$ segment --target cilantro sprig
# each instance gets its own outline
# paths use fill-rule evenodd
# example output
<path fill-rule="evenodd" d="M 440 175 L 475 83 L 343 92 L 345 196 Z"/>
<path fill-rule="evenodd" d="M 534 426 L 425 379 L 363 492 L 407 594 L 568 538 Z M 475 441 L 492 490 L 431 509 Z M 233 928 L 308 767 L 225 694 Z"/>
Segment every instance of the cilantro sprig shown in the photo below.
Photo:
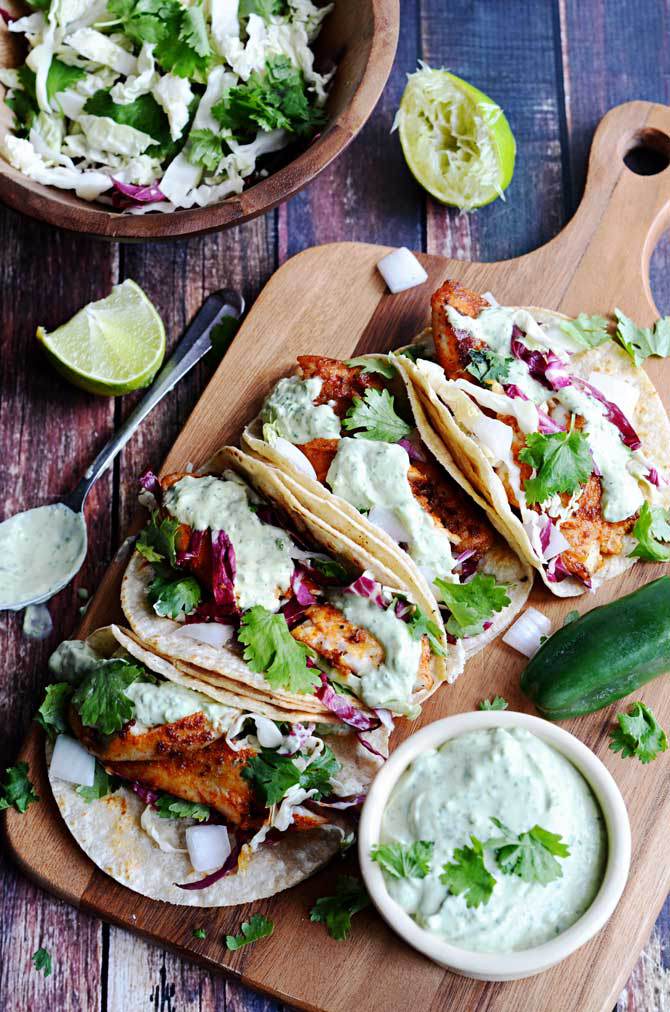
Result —
<path fill-rule="evenodd" d="M 394 378 L 396 370 L 390 360 L 382 356 L 361 356 L 345 360 L 345 364 L 351 367 L 360 367 L 363 374 L 379 374 L 389 380 Z"/>
<path fill-rule="evenodd" d="M 440 593 L 442 600 L 451 613 L 446 626 L 448 632 L 458 638 L 477 635 L 483 631 L 484 623 L 491 618 L 494 613 L 503 610 L 510 602 L 507 592 L 508 588 L 507 584 L 498 584 L 492 575 L 477 572 L 466 584 L 450 583 L 439 578 L 435 579 L 434 583 Z"/>
<path fill-rule="evenodd" d="M 147 588 L 147 596 L 155 611 L 158 615 L 175 619 L 191 614 L 195 609 L 202 599 L 202 590 L 197 580 L 193 576 L 167 577 L 158 572 Z"/>
<path fill-rule="evenodd" d="M 0 811 L 13 807 L 19 813 L 24 814 L 30 804 L 40 800 L 34 789 L 33 785 L 28 777 L 29 767 L 26 762 L 19 762 L 16 766 L 7 768 L 2 782 L 0 786 Z"/>
<path fill-rule="evenodd" d="M 45 977 L 51 976 L 52 970 L 52 959 L 51 955 L 47 949 L 43 947 L 39 947 L 31 958 L 35 968 L 38 972 L 43 971 Z"/>
<path fill-rule="evenodd" d="M 307 666 L 307 658 L 313 655 L 312 650 L 292 637 L 284 615 L 271 612 L 260 605 L 250 608 L 242 617 L 238 638 L 244 646 L 244 658 L 255 672 L 262 673 L 273 688 L 298 693 L 313 693 L 320 681 L 319 671 Z"/>
<path fill-rule="evenodd" d="M 660 507 L 652 507 L 645 501 L 642 506 L 632 532 L 637 541 L 637 545 L 629 555 L 649 561 L 666 562 L 670 561 L 670 512 Z"/>
<path fill-rule="evenodd" d="M 125 34 L 139 46 L 146 42 L 154 45 L 156 59 L 163 69 L 181 77 L 196 78 L 203 82 L 213 54 L 208 35 L 202 2 L 186 7 L 177 0 L 109 0 L 108 10 L 121 21 Z"/>
<path fill-rule="evenodd" d="M 302 771 L 290 756 L 282 755 L 273 750 L 262 748 L 260 752 L 250 758 L 242 771 L 243 778 L 250 782 L 266 806 L 269 807 L 280 802 L 291 787 L 298 786 L 308 791 L 315 788 L 318 798 L 331 793 L 331 781 L 341 767 L 331 748 L 327 747 Z"/>
<path fill-rule="evenodd" d="M 556 857 L 565 858 L 570 854 L 569 847 L 562 840 L 560 834 L 554 834 L 537 825 L 533 826 L 530 830 L 519 834 L 514 833 L 499 819 L 492 817 L 492 821 L 501 833 L 501 837 L 489 839 L 485 847 L 494 851 L 497 863 L 503 873 L 517 876 L 528 883 L 535 882 L 545 885 L 563 875 L 562 869 Z"/>
<path fill-rule="evenodd" d="M 198 822 L 203 822 L 210 818 L 211 812 L 207 805 L 178 798 L 164 792 L 155 801 L 154 806 L 160 817 L 165 819 L 184 818 L 191 818 Z"/>
<path fill-rule="evenodd" d="M 601 316 L 581 313 L 576 318 L 559 322 L 559 328 L 577 343 L 587 348 L 595 348 L 611 339 L 608 329 L 608 320 Z"/>
<path fill-rule="evenodd" d="M 503 697 L 496 695 L 492 700 L 484 699 L 478 704 L 478 709 L 481 711 L 505 711 L 508 707 L 508 701 Z"/>
<path fill-rule="evenodd" d="M 134 703 L 125 693 L 125 689 L 134 682 L 147 676 L 142 668 L 121 658 L 102 661 L 83 677 L 72 697 L 72 703 L 82 722 L 86 726 L 94 728 L 103 734 L 110 735 L 120 730 L 134 715 Z"/>
<path fill-rule="evenodd" d="M 530 433 L 526 435 L 526 444 L 519 454 L 519 458 L 522 462 L 530 464 L 536 471 L 535 476 L 524 481 L 524 489 L 528 505 L 545 502 L 551 495 L 559 493 L 572 493 L 588 481 L 594 466 L 586 435 L 573 427 L 568 432 L 559 432 L 546 435 L 539 433 Z"/>
<path fill-rule="evenodd" d="M 234 951 L 254 942 L 272 935 L 274 931 L 274 922 L 263 915 L 255 914 L 249 920 L 241 924 L 240 932 L 236 935 L 226 934 L 226 946 L 229 951 Z"/>
<path fill-rule="evenodd" d="M 409 617 L 406 623 L 408 629 L 415 640 L 419 640 L 425 635 L 428 639 L 430 646 L 431 654 L 438 656 L 445 656 L 446 651 L 442 643 L 440 630 L 435 622 L 429 619 L 425 613 L 416 605 L 414 610 Z"/>
<path fill-rule="evenodd" d="M 66 710 L 72 693 L 72 686 L 66 682 L 47 684 L 45 691 L 45 697 L 35 718 L 36 722 L 45 730 L 50 739 L 54 740 L 58 734 L 65 733 L 68 729 Z"/>
<path fill-rule="evenodd" d="M 347 939 L 351 930 L 351 919 L 353 915 L 370 905 L 370 900 L 364 885 L 360 880 L 352 876 L 339 875 L 337 881 L 334 895 L 319 898 L 310 911 L 310 921 L 318 923 L 324 923 L 330 936 L 339 941 Z"/>
<path fill-rule="evenodd" d="M 394 443 L 410 434 L 412 428 L 395 411 L 393 396 L 385 389 L 380 391 L 372 388 L 365 391 L 364 398 L 355 397 L 342 423 L 346 431 L 363 430 L 355 433 L 355 438 L 363 438 Z"/>
<path fill-rule="evenodd" d="M 100 799 L 118 790 L 122 784 L 121 778 L 108 774 L 103 765 L 96 760 L 94 778 L 94 782 L 92 786 L 81 786 L 76 787 L 76 793 L 87 803 Z"/>
<path fill-rule="evenodd" d="M 620 752 L 623 758 L 636 756 L 644 765 L 651 762 L 668 747 L 666 732 L 659 724 L 652 710 L 640 700 L 630 706 L 627 713 L 617 714 L 618 727 L 610 731 L 610 742 L 609 747 L 612 751 Z"/>
<path fill-rule="evenodd" d="M 176 567 L 176 539 L 180 525 L 176 519 L 168 517 L 159 522 L 159 514 L 154 510 L 147 526 L 141 531 L 137 539 L 136 546 L 137 551 L 150 563 L 163 562 L 172 567 Z"/>
<path fill-rule="evenodd" d="M 502 356 L 488 348 L 482 349 L 475 349 L 469 351 L 469 359 L 466 370 L 482 383 L 489 384 L 496 382 L 503 383 L 509 379 L 509 367 L 515 360 L 510 356 Z"/>
<path fill-rule="evenodd" d="M 399 879 L 408 878 L 425 878 L 429 873 L 435 843 L 431 841 L 420 840 L 408 845 L 404 845 L 400 843 L 381 844 L 372 848 L 370 855 L 373 861 L 376 861 L 389 876 Z"/>
<path fill-rule="evenodd" d="M 247 81 L 234 87 L 227 89 L 222 99 L 213 106 L 212 113 L 223 129 L 231 132 L 237 140 L 252 140 L 257 126 L 266 131 L 282 129 L 300 136 L 309 135 L 325 121 L 325 112 L 311 101 L 307 92 L 304 76 L 286 55 L 278 55 L 268 59 L 263 71 L 254 70 Z"/>
<path fill-rule="evenodd" d="M 656 321 L 653 327 L 645 328 L 639 327 L 617 307 L 615 314 L 617 321 L 616 337 L 636 366 L 640 367 L 649 356 L 667 357 L 670 353 L 670 316 L 666 316 Z"/>
<path fill-rule="evenodd" d="M 467 907 L 472 908 L 489 902 L 497 881 L 484 864 L 484 846 L 478 838 L 471 834 L 471 845 L 454 849 L 454 860 L 445 864 L 439 879 L 453 896 L 464 894 Z"/>

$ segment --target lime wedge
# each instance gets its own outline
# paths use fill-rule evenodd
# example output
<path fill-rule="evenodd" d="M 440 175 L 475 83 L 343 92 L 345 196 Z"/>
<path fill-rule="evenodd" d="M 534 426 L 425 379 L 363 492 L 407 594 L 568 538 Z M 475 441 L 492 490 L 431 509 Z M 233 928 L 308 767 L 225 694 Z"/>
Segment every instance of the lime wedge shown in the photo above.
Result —
<path fill-rule="evenodd" d="M 162 320 L 148 297 L 134 281 L 127 280 L 113 288 L 109 296 L 84 307 L 69 321 L 50 333 L 38 326 L 37 334 L 56 369 L 72 383 L 88 392 L 110 396 L 121 395 L 149 384 L 163 361 L 165 350 L 165 332 Z"/>
<path fill-rule="evenodd" d="M 440 202 L 466 210 L 484 206 L 501 196 L 513 177 L 516 149 L 515 139 L 501 108 L 477 88 L 445 70 L 435 70 L 423 65 L 420 70 L 409 76 L 396 119 L 403 151 L 408 166 L 419 183 Z"/>

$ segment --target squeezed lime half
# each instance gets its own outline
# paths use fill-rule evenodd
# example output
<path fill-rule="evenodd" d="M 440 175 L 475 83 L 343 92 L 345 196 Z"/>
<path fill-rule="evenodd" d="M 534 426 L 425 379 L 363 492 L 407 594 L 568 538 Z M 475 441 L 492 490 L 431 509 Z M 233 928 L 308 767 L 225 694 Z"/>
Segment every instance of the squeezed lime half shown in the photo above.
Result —
<path fill-rule="evenodd" d="M 513 177 L 516 151 L 515 139 L 502 109 L 479 89 L 446 70 L 436 70 L 423 65 L 420 70 L 409 76 L 396 119 L 403 152 L 409 168 L 419 183 L 440 202 L 468 211 L 486 205 L 501 196 Z"/>
<path fill-rule="evenodd" d="M 143 290 L 131 279 L 113 288 L 109 296 L 84 307 L 70 320 L 51 333 L 47 333 L 42 326 L 37 329 L 37 337 L 42 343 L 56 369 L 73 384 L 89 392 L 110 396 L 121 395 L 149 384 L 163 361 L 166 343 L 163 323 L 157 311 Z"/>

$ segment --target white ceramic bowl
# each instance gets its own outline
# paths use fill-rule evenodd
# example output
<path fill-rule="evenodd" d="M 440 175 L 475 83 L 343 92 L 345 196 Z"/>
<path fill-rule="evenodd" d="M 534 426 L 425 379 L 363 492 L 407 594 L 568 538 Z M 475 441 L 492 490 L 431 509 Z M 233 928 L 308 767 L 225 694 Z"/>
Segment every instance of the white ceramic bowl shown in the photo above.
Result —
<path fill-rule="evenodd" d="M 393 929 L 410 945 L 449 970 L 476 979 L 501 981 L 523 978 L 542 972 L 564 959 L 589 940 L 602 928 L 612 914 L 622 894 L 628 875 L 631 852 L 631 833 L 626 807 L 615 781 L 600 760 L 578 739 L 563 729 L 537 717 L 521 713 L 481 711 L 455 715 L 428 725 L 402 743 L 377 774 L 362 810 L 359 834 L 359 854 L 362 873 L 370 895 L 379 912 Z M 459 948 L 420 927 L 389 895 L 381 868 L 369 857 L 371 848 L 379 842 L 382 817 L 391 792 L 404 770 L 420 754 L 464 733 L 498 727 L 520 727 L 534 734 L 561 753 L 580 771 L 589 784 L 602 810 L 608 836 L 608 858 L 603 882 L 591 906 L 570 928 L 552 940 L 527 950 L 504 953 L 475 952 Z"/>

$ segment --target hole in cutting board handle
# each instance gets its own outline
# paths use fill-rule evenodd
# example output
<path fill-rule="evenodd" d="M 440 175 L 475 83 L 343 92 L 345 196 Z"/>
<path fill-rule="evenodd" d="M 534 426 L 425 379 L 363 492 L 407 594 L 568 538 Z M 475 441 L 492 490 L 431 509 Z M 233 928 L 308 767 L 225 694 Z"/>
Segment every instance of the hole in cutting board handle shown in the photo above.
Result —
<path fill-rule="evenodd" d="M 624 163 L 629 170 L 637 175 L 648 176 L 659 174 L 670 165 L 670 137 L 661 131 L 649 128 L 637 132 L 631 139 L 623 159 Z"/>

